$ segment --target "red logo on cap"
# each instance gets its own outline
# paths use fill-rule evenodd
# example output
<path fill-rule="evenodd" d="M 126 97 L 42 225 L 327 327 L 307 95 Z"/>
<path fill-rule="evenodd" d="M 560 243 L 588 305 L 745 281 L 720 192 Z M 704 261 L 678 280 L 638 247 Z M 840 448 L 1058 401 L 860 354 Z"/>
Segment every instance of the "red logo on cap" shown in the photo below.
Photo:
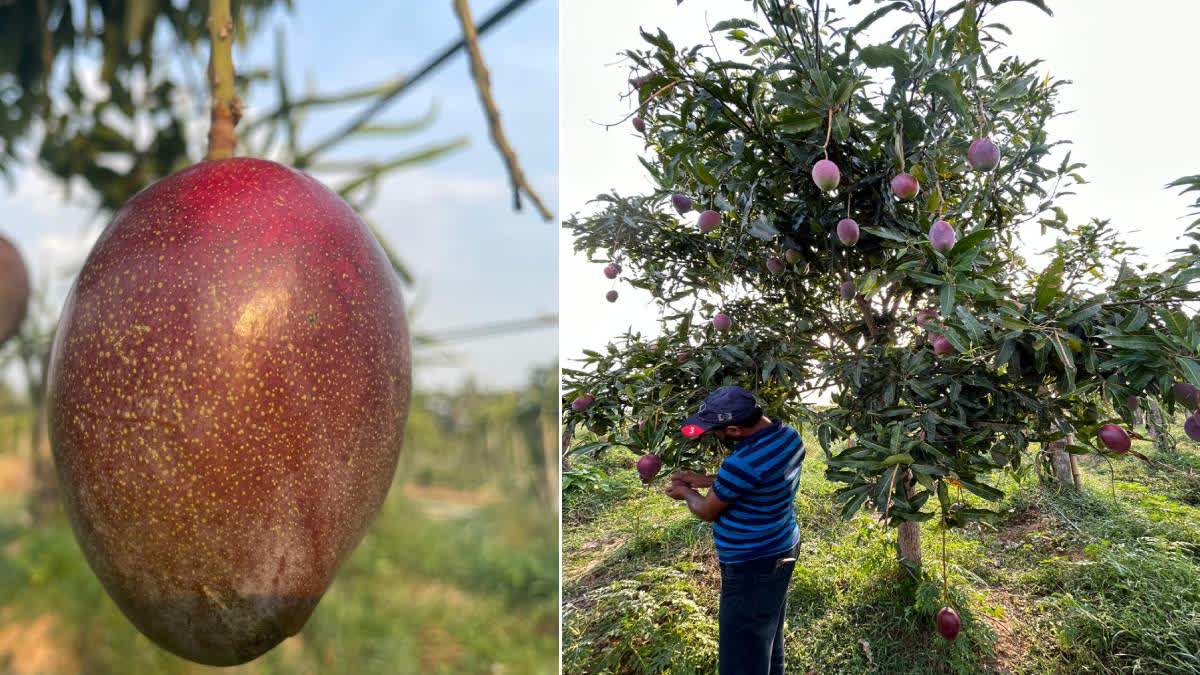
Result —
<path fill-rule="evenodd" d="M 681 432 L 683 435 L 689 438 L 695 438 L 705 433 L 704 429 L 698 425 L 693 424 L 689 424 L 682 427 Z"/>

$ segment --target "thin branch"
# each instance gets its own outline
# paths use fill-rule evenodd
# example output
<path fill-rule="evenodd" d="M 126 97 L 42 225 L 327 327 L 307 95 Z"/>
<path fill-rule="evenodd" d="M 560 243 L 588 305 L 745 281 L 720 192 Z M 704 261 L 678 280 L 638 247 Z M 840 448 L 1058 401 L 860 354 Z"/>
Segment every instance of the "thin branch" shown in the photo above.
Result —
<path fill-rule="evenodd" d="M 680 80 L 673 80 L 652 93 L 632 111 L 616 122 L 609 124 L 603 124 L 604 128 L 607 129 L 619 126 L 629 119 L 642 112 L 657 97 L 681 82 Z"/>
<path fill-rule="evenodd" d="M 365 125 L 391 103 L 396 98 L 429 75 L 459 50 L 465 47 L 467 41 L 463 38 L 445 47 L 411 76 L 398 78 L 384 90 L 374 102 L 341 128 L 319 142 L 309 150 L 296 158 L 295 164 L 299 169 L 311 163 L 315 156 L 325 151 Z M 530 0 L 511 0 L 503 5 L 477 26 L 477 34 L 482 36 Z"/>
<path fill-rule="evenodd" d="M 208 137 L 209 148 L 205 159 L 212 160 L 228 158 L 234 155 L 236 144 L 235 128 L 242 111 L 242 104 L 237 94 L 232 53 L 232 40 L 234 32 L 234 24 L 231 11 L 231 0 L 212 0 L 207 23 L 211 42 L 211 52 L 209 66 L 209 77 L 212 90 L 211 121 Z"/>
<path fill-rule="evenodd" d="M 860 295 L 856 296 L 857 305 L 861 312 L 870 334 L 872 338 L 877 337 L 880 332 L 874 320 L 870 306 L 866 299 Z"/>
<path fill-rule="evenodd" d="M 478 37 L 467 0 L 454 0 L 453 5 L 462 28 L 464 39 L 469 56 L 470 68 L 483 107 L 488 121 L 490 135 L 494 144 L 504 160 L 512 188 L 514 209 L 518 211 L 522 209 L 521 195 L 523 191 L 537 209 L 543 220 L 550 222 L 554 217 L 540 197 L 529 184 L 524 172 L 508 140 L 501 124 L 499 111 L 492 96 L 490 77 L 478 44 Z"/>
<path fill-rule="evenodd" d="M 331 94 L 313 94 L 290 102 L 286 107 L 282 104 L 267 114 L 247 121 L 243 128 L 245 134 L 263 125 L 285 117 L 289 114 L 301 111 L 310 107 L 342 105 L 355 102 L 360 100 L 379 96 L 388 92 L 391 86 L 403 82 L 404 78 L 399 78 L 380 84 L 375 84 Z"/>

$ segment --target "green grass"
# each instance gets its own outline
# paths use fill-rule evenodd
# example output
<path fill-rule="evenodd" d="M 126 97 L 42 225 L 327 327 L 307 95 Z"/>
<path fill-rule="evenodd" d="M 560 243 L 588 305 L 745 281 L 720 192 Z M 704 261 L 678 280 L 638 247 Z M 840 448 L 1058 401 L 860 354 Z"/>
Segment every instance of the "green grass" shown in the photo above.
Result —
<path fill-rule="evenodd" d="M 1137 449 L 1151 458 L 1151 466 L 1129 457 L 1115 462 L 1116 483 L 1111 487 L 1109 465 L 1098 457 L 1081 459 L 1085 490 L 1077 495 L 1041 484 L 1033 474 L 1019 482 L 1006 475 L 998 485 L 1006 492 L 998 521 L 946 534 L 949 593 L 965 624 L 959 639 L 949 644 L 933 631 L 933 616 L 942 604 L 941 533 L 932 522 L 923 527 L 924 578 L 902 574 L 894 556 L 894 531 L 883 531 L 866 513 L 842 522 L 830 498 L 835 486 L 825 480 L 819 449 L 807 458 L 796 507 L 804 544 L 790 589 L 787 628 L 788 672 L 855 673 L 1200 673 L 1200 456 L 1186 439 L 1173 454 L 1139 443 Z M 714 672 L 719 576 L 709 528 L 659 491 L 639 486 L 628 451 L 610 451 L 606 458 L 575 467 L 596 476 L 584 489 L 573 490 L 564 499 L 564 669 L 573 673 L 665 672 Z M 661 619 L 658 629 L 646 629 L 647 616 Z M 684 598 L 704 614 L 681 609 Z"/>
<path fill-rule="evenodd" d="M 419 406 L 414 410 L 400 470 L 383 509 L 366 536 L 342 568 L 303 630 L 258 660 L 234 669 L 215 669 L 189 663 L 156 647 L 123 617 L 91 573 L 62 514 L 36 527 L 28 526 L 18 499 L 0 501 L 0 673 L 204 673 L 230 672 L 263 674 L 350 673 L 556 673 L 558 664 L 557 523 L 552 511 L 528 487 L 530 467 L 514 458 L 529 456 L 512 434 L 494 435 L 490 448 L 481 448 L 468 427 L 460 429 L 434 422 L 431 413 Z M 473 408 L 458 407 L 462 417 L 500 430 L 518 399 L 474 393 L 481 401 Z M 427 454 L 436 453 L 450 467 L 486 463 L 491 476 L 465 470 L 472 482 L 452 481 L 422 470 L 440 464 Z"/>

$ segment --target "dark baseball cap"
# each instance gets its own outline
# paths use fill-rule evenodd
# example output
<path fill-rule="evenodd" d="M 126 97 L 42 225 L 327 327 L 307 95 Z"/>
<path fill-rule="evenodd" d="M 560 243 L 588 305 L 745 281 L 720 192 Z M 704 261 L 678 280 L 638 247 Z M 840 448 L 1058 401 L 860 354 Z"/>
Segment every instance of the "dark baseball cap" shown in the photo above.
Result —
<path fill-rule="evenodd" d="M 726 386 L 715 390 L 708 395 L 701 405 L 698 413 L 688 417 L 680 431 L 687 438 L 695 438 L 711 430 L 749 421 L 756 421 L 763 413 L 757 405 L 753 396 L 749 391 L 735 386 Z"/>

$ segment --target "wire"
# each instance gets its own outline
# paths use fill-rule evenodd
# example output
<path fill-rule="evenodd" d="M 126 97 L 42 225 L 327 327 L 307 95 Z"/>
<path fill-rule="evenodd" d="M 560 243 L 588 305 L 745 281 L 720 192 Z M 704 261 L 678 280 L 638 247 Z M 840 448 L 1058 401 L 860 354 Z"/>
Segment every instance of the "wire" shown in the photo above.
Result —
<path fill-rule="evenodd" d="M 529 318 L 511 320 L 456 328 L 425 336 L 426 340 L 434 343 L 460 341 L 464 340 L 499 336 L 558 326 L 558 314 L 548 314 Z"/>

